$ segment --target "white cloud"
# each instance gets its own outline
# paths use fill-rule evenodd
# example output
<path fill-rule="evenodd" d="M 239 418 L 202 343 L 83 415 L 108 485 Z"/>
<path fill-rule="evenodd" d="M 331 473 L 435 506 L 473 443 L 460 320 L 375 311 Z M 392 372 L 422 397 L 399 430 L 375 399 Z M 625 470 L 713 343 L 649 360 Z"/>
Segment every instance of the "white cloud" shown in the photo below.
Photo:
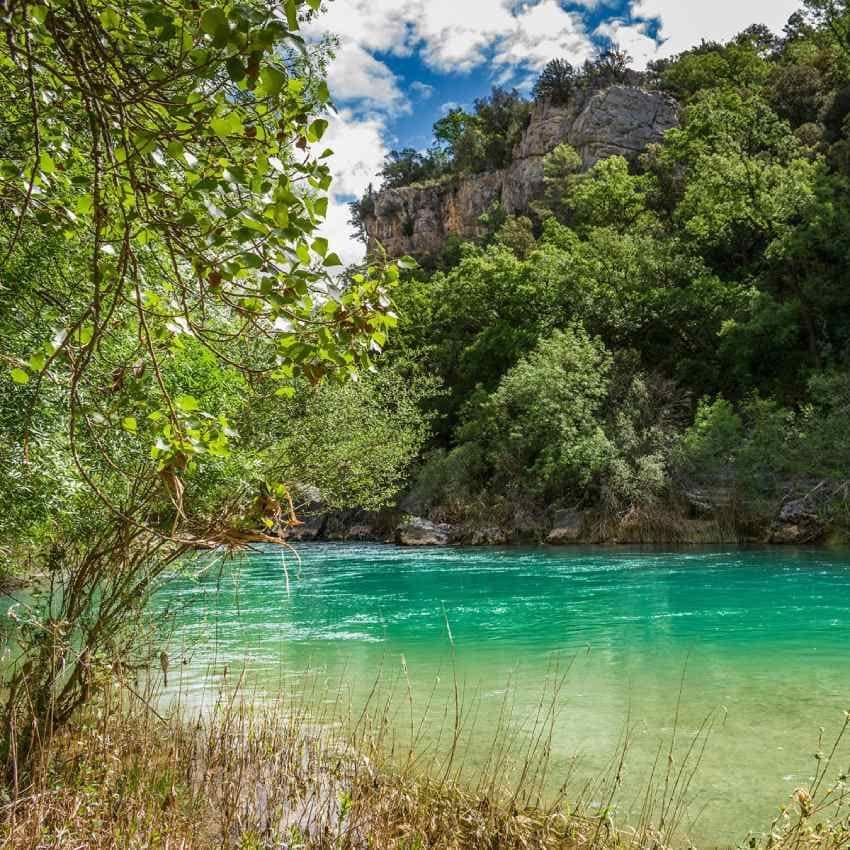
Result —
<path fill-rule="evenodd" d="M 345 266 L 357 265 L 363 262 L 365 254 L 365 245 L 353 236 L 354 228 L 349 222 L 350 214 L 348 202 L 333 197 L 328 209 L 328 214 L 319 231 L 321 235 L 328 239 L 330 250 L 337 253 Z"/>
<path fill-rule="evenodd" d="M 348 201 L 362 196 L 382 166 L 387 152 L 385 141 L 387 133 L 384 121 L 379 117 L 358 118 L 351 110 L 343 110 L 329 117 L 329 126 L 320 144 L 316 146 L 317 153 L 326 147 L 335 151 L 329 162 L 334 181 L 331 187 L 328 215 L 320 231 L 329 240 L 332 250 L 337 252 L 346 264 L 361 262 L 366 248 L 352 236 L 352 228 L 348 223 L 349 216 Z"/>
<path fill-rule="evenodd" d="M 370 54 L 364 47 L 354 42 L 347 42 L 342 44 L 336 52 L 336 56 L 328 70 L 328 82 L 334 99 L 342 103 L 358 102 L 361 107 L 391 110 L 398 112 L 408 111 L 410 107 L 407 99 L 399 87 L 397 78 L 389 68 Z"/>
<path fill-rule="evenodd" d="M 387 151 L 385 143 L 386 128 L 383 120 L 377 116 L 360 119 L 350 110 L 343 110 L 329 117 L 329 125 L 318 148 L 332 148 L 334 154 L 329 163 L 334 177 L 332 192 L 338 195 L 362 195 L 383 164 Z"/>
<path fill-rule="evenodd" d="M 411 91 L 422 100 L 427 100 L 431 98 L 435 91 L 435 87 L 417 80 L 410 84 Z"/>
<path fill-rule="evenodd" d="M 726 41 L 753 23 L 764 23 L 778 33 L 793 12 L 797 11 L 801 0 L 695 0 L 635 0 L 632 7 L 632 15 L 643 18 L 660 18 L 662 22 L 662 36 L 665 40 L 659 49 L 657 56 L 668 56 L 685 50 L 703 40 Z"/>
<path fill-rule="evenodd" d="M 644 70 L 648 62 L 659 57 L 659 45 L 648 33 L 648 24 L 644 22 L 633 24 L 626 24 L 618 19 L 613 21 L 604 23 L 597 27 L 595 34 L 609 40 L 628 53 L 632 60 L 631 66 L 638 70 Z"/>
<path fill-rule="evenodd" d="M 558 0 L 534 0 L 517 7 L 515 0 L 334 0 L 327 13 L 308 26 L 309 34 L 332 33 L 339 37 L 343 45 L 354 43 L 366 50 L 402 56 L 418 51 L 427 64 L 441 72 L 465 72 L 489 60 L 494 53 L 499 64 L 528 63 L 537 68 L 554 56 L 566 53 L 568 57 L 581 61 L 592 49 L 578 13 L 566 11 Z M 583 5 L 596 5 L 592 0 Z"/>
<path fill-rule="evenodd" d="M 507 66 L 526 65 L 536 69 L 542 68 L 553 57 L 565 57 L 574 64 L 579 64 L 591 56 L 594 50 L 580 17 L 575 13 L 565 11 L 557 0 L 543 0 L 537 4 L 524 6 L 514 20 L 511 31 L 500 37 L 496 49 L 496 63 Z"/>
<path fill-rule="evenodd" d="M 337 35 L 343 44 L 355 43 L 371 51 L 401 54 L 409 52 L 408 41 L 409 18 L 404 9 L 410 4 L 408 0 L 399 3 L 394 0 L 336 0 L 328 5 L 326 13 L 315 19 L 304 28 L 308 36 L 329 33 Z"/>

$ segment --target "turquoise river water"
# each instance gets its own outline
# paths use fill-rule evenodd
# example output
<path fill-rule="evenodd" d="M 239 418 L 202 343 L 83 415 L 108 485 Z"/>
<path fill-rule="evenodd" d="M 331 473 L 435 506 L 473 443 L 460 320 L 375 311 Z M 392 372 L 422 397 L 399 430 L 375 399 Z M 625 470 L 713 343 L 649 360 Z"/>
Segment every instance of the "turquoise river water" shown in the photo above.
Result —
<path fill-rule="evenodd" d="M 252 554 L 226 569 L 213 569 L 200 578 L 174 577 L 156 600 L 157 615 L 173 622 L 172 644 L 186 659 L 173 686 L 198 703 L 212 698 L 214 681 L 241 669 L 258 696 L 300 691 L 326 703 L 341 693 L 356 710 L 374 690 L 395 691 L 403 709 L 390 713 L 400 741 L 410 726 L 410 702 L 418 716 L 431 704 L 419 746 L 433 746 L 451 718 L 455 681 L 470 720 L 469 743 L 462 754 L 471 777 L 486 758 L 495 737 L 523 738 L 544 694 L 556 702 L 547 787 L 554 792 L 569 774 L 577 784 L 605 772 L 628 730 L 629 745 L 616 819 L 628 823 L 660 746 L 665 754 L 675 727 L 677 759 L 709 715 L 712 729 L 691 789 L 693 800 L 682 828 L 702 846 L 737 842 L 767 826 L 795 789 L 810 782 L 818 748 L 828 751 L 850 705 L 850 554 L 846 550 L 722 549 L 402 549 L 388 546 L 312 544 L 299 547 L 300 562 L 276 549 Z M 850 744 L 846 745 L 840 761 L 850 761 Z"/>

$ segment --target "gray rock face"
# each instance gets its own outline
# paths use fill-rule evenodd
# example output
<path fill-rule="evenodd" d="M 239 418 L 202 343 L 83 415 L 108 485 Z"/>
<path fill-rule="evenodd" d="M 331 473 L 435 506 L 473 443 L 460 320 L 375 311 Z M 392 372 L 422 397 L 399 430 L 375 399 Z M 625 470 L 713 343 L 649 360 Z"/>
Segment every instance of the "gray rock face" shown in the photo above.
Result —
<path fill-rule="evenodd" d="M 326 515 L 320 514 L 306 517 L 302 520 L 302 524 L 289 527 L 285 529 L 283 534 L 286 540 L 294 542 L 314 541 L 318 539 L 324 534 L 327 520 Z"/>
<path fill-rule="evenodd" d="M 776 521 L 770 529 L 768 539 L 769 543 L 789 545 L 810 543 L 815 542 L 823 537 L 826 531 L 825 525 L 818 516 L 804 500 L 797 500 L 785 503 L 780 510 Z"/>
<path fill-rule="evenodd" d="M 667 130 L 678 125 L 679 111 L 675 100 L 661 93 L 623 86 L 613 86 L 593 95 L 585 108 L 577 118 L 570 131 L 570 141 L 582 157 L 584 167 L 588 168 L 600 160 L 613 155 L 619 155 L 632 158 L 660 139 Z"/>
<path fill-rule="evenodd" d="M 366 220 L 371 252 L 379 243 L 392 258 L 410 254 L 421 257 L 434 254 L 440 250 L 449 235 L 456 235 L 463 239 L 474 239 L 484 234 L 485 230 L 479 218 L 500 201 L 504 182 L 504 171 L 475 175 L 462 180 L 451 179 L 438 184 L 421 187 L 412 186 L 382 191 L 375 198 L 375 214 Z"/>
<path fill-rule="evenodd" d="M 396 532 L 396 542 L 403 546 L 446 546 L 451 542 L 452 526 L 445 524 L 437 524 L 418 517 L 412 517 L 397 527 Z"/>
<path fill-rule="evenodd" d="M 788 502 L 781 507 L 778 518 L 781 523 L 797 523 L 815 521 L 817 520 L 817 514 L 811 510 L 809 506 L 805 500 L 801 499 Z"/>
<path fill-rule="evenodd" d="M 577 542 L 581 537 L 584 530 L 584 516 L 582 512 L 571 510 L 562 510 L 556 512 L 553 518 L 553 528 L 547 537 L 546 542 L 551 545 L 564 545 Z"/>
<path fill-rule="evenodd" d="M 578 98 L 568 106 L 556 106 L 546 101 L 534 103 L 528 126 L 514 151 L 511 165 L 504 170 L 461 178 L 453 178 L 437 184 L 384 190 L 374 196 L 374 213 L 365 219 L 370 253 L 381 245 L 392 258 L 408 254 L 422 258 L 436 254 L 450 235 L 472 240 L 485 232 L 479 218 L 499 202 L 510 215 L 526 213 L 544 195 L 543 158 L 561 143 L 569 143 L 579 152 L 585 170 L 607 156 L 621 155 L 633 160 L 651 144 L 660 142 L 665 132 L 679 124 L 679 110 L 676 101 L 665 94 L 632 86 L 616 85 Z"/>

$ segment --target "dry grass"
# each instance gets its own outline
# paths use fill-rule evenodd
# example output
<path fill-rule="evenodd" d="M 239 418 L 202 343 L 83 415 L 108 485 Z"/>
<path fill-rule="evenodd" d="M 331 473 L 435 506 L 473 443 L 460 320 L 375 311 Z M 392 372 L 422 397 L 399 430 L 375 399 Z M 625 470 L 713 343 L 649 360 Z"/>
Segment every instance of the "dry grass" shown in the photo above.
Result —
<path fill-rule="evenodd" d="M 322 717 L 308 711 L 306 699 L 260 704 L 238 686 L 189 722 L 185 706 L 163 717 L 137 697 L 111 689 L 42 751 L 15 800 L 7 789 L 0 814 L 3 848 L 162 848 L 186 850 L 217 847 L 357 850 L 371 848 L 410 850 L 485 848 L 504 850 L 611 848 L 658 850 L 681 843 L 680 824 L 692 780 L 709 736 L 711 717 L 692 741 L 674 741 L 661 751 L 634 829 L 617 830 L 611 815 L 629 745 L 627 733 L 607 774 L 567 794 L 568 776 L 561 794 L 544 797 L 557 693 L 542 698 L 536 716 L 528 719 L 524 735 L 507 734 L 516 723 L 506 702 L 488 762 L 474 780 L 463 771 L 468 712 L 457 690 L 454 705 L 445 708 L 446 741 L 439 751 L 426 752 L 421 743 L 421 723 L 411 712 L 409 733 L 402 742 L 393 732 L 396 708 L 380 696 L 353 718 L 339 700 L 330 701 Z M 839 745 L 821 758 L 816 782 L 797 793 L 796 802 L 773 826 L 770 837 L 749 846 L 775 850 L 842 850 L 850 844 L 848 792 L 843 779 L 827 787 Z M 589 807 L 590 799 L 605 801 L 603 809 Z"/>
<path fill-rule="evenodd" d="M 623 515 L 600 515 L 592 526 L 591 541 L 597 543 L 607 543 L 646 545 L 670 544 L 675 545 L 707 545 L 743 542 L 738 519 L 733 509 L 719 512 L 717 516 L 706 518 L 691 518 L 684 507 L 656 504 L 633 508 Z"/>

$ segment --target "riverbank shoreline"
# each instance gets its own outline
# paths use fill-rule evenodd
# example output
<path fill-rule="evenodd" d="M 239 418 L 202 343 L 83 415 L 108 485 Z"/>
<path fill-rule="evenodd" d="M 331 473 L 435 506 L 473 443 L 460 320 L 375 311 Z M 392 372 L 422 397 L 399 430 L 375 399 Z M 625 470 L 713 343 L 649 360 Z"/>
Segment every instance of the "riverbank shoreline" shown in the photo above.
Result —
<path fill-rule="evenodd" d="M 671 850 L 694 847 L 684 828 L 687 789 L 699 759 L 698 750 L 678 764 L 671 758 L 647 790 L 639 818 L 632 824 L 618 822 L 616 800 L 625 754 L 612 762 L 610 774 L 581 789 L 564 787 L 554 799 L 543 799 L 539 783 L 548 759 L 545 734 L 524 755 L 517 785 L 505 781 L 505 756 L 493 756 L 490 774 L 473 786 L 462 780 L 462 755 L 453 748 L 447 762 L 416 769 L 416 753 L 395 752 L 382 733 L 382 714 L 368 717 L 351 738 L 329 725 L 321 728 L 300 709 L 261 711 L 235 694 L 224 694 L 209 717 L 158 713 L 138 694 L 112 690 L 44 744 L 37 766 L 30 773 L 14 771 L 16 785 L 0 815 L 5 847 L 30 850 L 37 846 L 111 848 L 121 846 L 199 850 L 228 847 L 243 850 L 364 850 L 375 847 L 403 850 L 496 850 Z M 848 793 L 821 786 L 817 779 L 812 787 L 797 788 L 790 802 L 763 831 L 749 832 L 737 845 L 759 850 L 837 850 L 846 842 L 847 821 L 824 819 L 825 810 L 845 807 Z M 711 847 L 733 847 L 728 842 L 710 842 Z"/>
<path fill-rule="evenodd" d="M 307 509 L 297 524 L 280 528 L 281 537 L 288 542 L 376 542 L 408 546 L 502 546 L 533 545 L 559 546 L 584 545 L 767 545 L 786 546 L 837 545 L 850 543 L 850 536 L 844 526 L 822 518 L 799 503 L 790 503 L 770 514 L 731 512 L 704 517 L 670 511 L 630 512 L 622 517 L 610 518 L 595 510 L 561 509 L 527 516 L 518 521 L 508 522 L 489 519 L 446 521 L 439 514 L 417 515 L 394 508 L 381 511 L 352 510 L 326 511 L 316 506 Z"/>

